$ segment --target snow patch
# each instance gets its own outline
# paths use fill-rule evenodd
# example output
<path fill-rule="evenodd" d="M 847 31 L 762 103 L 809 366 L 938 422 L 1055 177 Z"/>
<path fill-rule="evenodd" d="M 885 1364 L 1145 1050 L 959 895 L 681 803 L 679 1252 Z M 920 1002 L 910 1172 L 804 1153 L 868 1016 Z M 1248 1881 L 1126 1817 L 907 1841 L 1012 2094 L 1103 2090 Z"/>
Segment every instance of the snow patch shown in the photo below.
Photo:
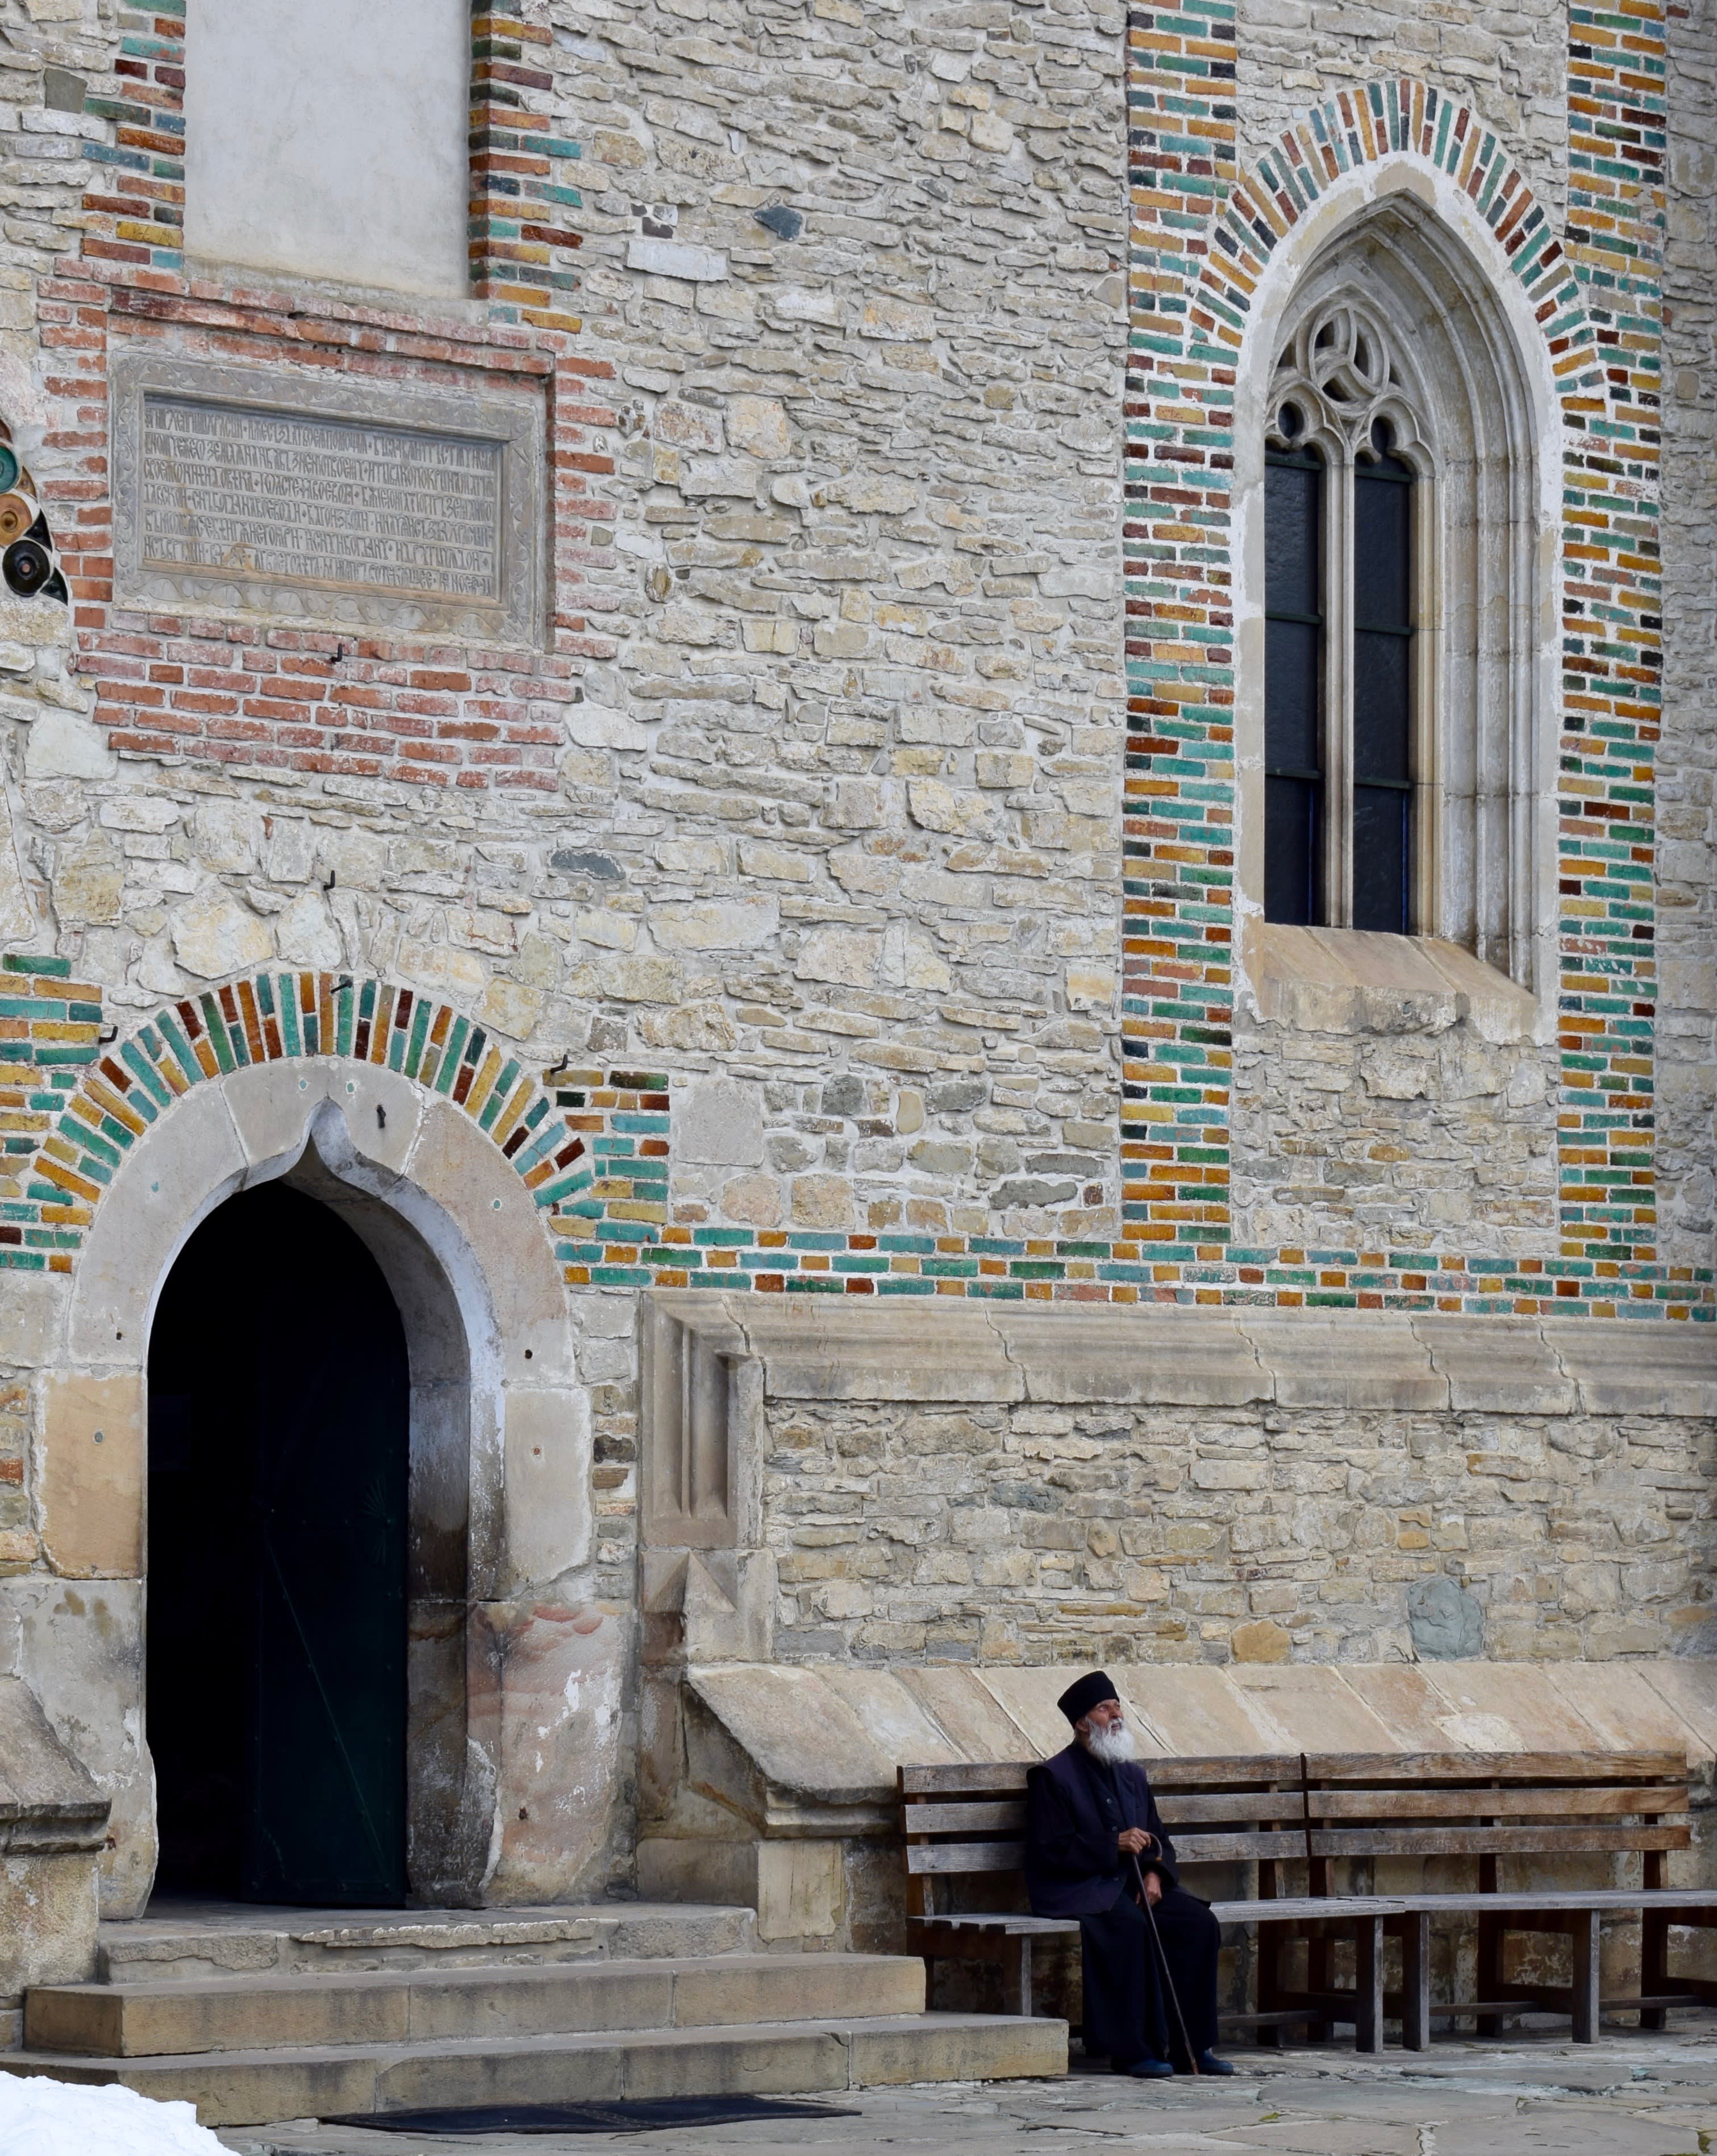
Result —
<path fill-rule="evenodd" d="M 224 2144 L 197 2123 L 194 2106 L 188 2102 L 157 2102 L 121 2087 L 85 2087 L 0 2071 L 0 2148 L 8 2156 L 230 2156 Z"/>

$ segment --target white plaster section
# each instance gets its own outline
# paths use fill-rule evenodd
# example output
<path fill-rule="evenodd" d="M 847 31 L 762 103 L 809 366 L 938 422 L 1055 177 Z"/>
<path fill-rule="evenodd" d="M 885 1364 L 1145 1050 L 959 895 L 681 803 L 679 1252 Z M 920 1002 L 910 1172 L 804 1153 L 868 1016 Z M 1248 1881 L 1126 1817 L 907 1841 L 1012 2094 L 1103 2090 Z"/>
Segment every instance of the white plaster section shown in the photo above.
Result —
<path fill-rule="evenodd" d="M 1370 290 L 1400 311 L 1402 348 L 1416 351 L 1425 424 L 1437 459 L 1442 526 L 1427 633 L 1436 637 L 1439 700 L 1432 776 L 1433 865 L 1430 924 L 1536 993 L 1546 1030 L 1555 974 L 1555 778 L 1560 607 L 1561 409 L 1542 333 L 1491 232 L 1462 189 L 1427 159 L 1401 152 L 1343 176 L 1275 248 L 1253 297 L 1235 399 L 1234 553 L 1236 567 L 1238 913 L 1258 919 L 1262 897 L 1264 604 L 1263 454 L 1276 360 L 1290 324 L 1305 307 L 1365 280 L 1367 242 L 1375 240 Z"/>
<path fill-rule="evenodd" d="M 429 295 L 463 296 L 466 289 L 467 141 L 470 13 L 461 0 L 189 0 L 187 19 L 186 249 L 193 256 L 291 275 Z"/>

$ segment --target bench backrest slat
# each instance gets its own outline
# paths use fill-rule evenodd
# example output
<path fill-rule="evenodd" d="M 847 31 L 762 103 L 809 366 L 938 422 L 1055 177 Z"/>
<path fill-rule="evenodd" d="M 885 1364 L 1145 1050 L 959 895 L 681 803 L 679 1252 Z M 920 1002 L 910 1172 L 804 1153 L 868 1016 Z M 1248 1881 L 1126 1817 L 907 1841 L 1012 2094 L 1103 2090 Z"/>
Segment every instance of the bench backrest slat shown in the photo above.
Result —
<path fill-rule="evenodd" d="M 1651 1815 L 1689 1810 L 1687 1787 L 1556 1787 L 1551 1788 L 1328 1789 L 1313 1789 L 1309 1793 L 1309 1809 L 1313 1820 L 1434 1819 L 1451 1823 L 1463 1819 L 1505 1818 Z"/>

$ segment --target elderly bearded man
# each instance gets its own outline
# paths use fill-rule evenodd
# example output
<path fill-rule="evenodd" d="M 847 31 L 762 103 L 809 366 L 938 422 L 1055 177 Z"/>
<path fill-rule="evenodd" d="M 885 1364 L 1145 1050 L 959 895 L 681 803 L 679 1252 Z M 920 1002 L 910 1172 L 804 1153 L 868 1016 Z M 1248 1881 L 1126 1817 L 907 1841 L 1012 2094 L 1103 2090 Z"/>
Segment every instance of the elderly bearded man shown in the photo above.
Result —
<path fill-rule="evenodd" d="M 1168 2076 L 1190 2049 L 1200 2073 L 1231 2074 L 1231 2062 L 1215 2057 L 1218 1925 L 1205 1903 L 1180 1887 L 1173 1851 L 1112 1682 L 1103 1672 L 1092 1672 L 1069 1688 L 1056 1703 L 1073 1727 L 1075 1742 L 1029 1774 L 1025 1870 L 1033 1913 L 1079 1919 L 1082 1948 L 1084 2047 L 1087 2056 L 1108 2055 L 1113 2070 L 1140 2077 Z M 1180 2017 L 1163 1979 L 1164 1955 L 1180 2005 Z"/>

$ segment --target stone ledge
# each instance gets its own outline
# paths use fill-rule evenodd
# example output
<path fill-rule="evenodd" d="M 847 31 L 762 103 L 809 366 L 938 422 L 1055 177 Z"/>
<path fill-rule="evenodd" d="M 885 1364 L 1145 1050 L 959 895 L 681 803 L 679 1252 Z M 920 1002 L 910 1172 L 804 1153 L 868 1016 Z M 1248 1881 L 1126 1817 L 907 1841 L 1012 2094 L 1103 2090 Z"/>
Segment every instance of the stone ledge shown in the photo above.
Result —
<path fill-rule="evenodd" d="M 111 1805 L 87 1770 L 56 1736 L 33 1692 L 21 1677 L 0 1676 L 0 1853 L 8 1856 L 56 1856 L 100 1850 L 106 1835 Z"/>
<path fill-rule="evenodd" d="M 992 1304 L 956 1299 L 846 1301 L 655 1291 L 650 1306 L 700 1335 L 719 1337 L 718 1353 L 761 1363 L 765 1394 L 779 1399 L 1239 1406 L 1260 1404 L 1311 1409 L 1717 1416 L 1717 1327 L 1606 1321 L 1572 1322 L 1386 1312 L 1294 1312 L 1270 1308 Z"/>
<path fill-rule="evenodd" d="M 1429 1664 L 1111 1665 L 1144 1759 L 1214 1754 L 1274 1756 L 1337 1748 L 1378 1753 L 1684 1752 L 1696 1778 L 1709 1781 L 1717 1763 L 1717 1663 L 1662 1659 L 1597 1664 L 1451 1661 Z M 1070 1732 L 1054 1702 L 1085 1665 L 1026 1667 L 904 1664 L 860 1671 L 833 1664 L 697 1666 L 686 1670 L 686 1681 L 771 1788 L 816 1806 L 891 1805 L 900 1763 L 1041 1758 L 1063 1748 Z M 804 1809 L 784 1808 L 763 1830 L 794 1836 L 839 1832 Z"/>
<path fill-rule="evenodd" d="M 1252 919 L 1247 922 L 1243 944 L 1245 969 L 1261 1018 L 1302 1030 L 1342 1034 L 1442 1031 L 1466 1020 L 1482 1039 L 1497 1045 L 1533 1039 L 1540 1020 L 1539 1002 L 1529 992 L 1463 947 L 1443 938 L 1293 926 Z"/>

